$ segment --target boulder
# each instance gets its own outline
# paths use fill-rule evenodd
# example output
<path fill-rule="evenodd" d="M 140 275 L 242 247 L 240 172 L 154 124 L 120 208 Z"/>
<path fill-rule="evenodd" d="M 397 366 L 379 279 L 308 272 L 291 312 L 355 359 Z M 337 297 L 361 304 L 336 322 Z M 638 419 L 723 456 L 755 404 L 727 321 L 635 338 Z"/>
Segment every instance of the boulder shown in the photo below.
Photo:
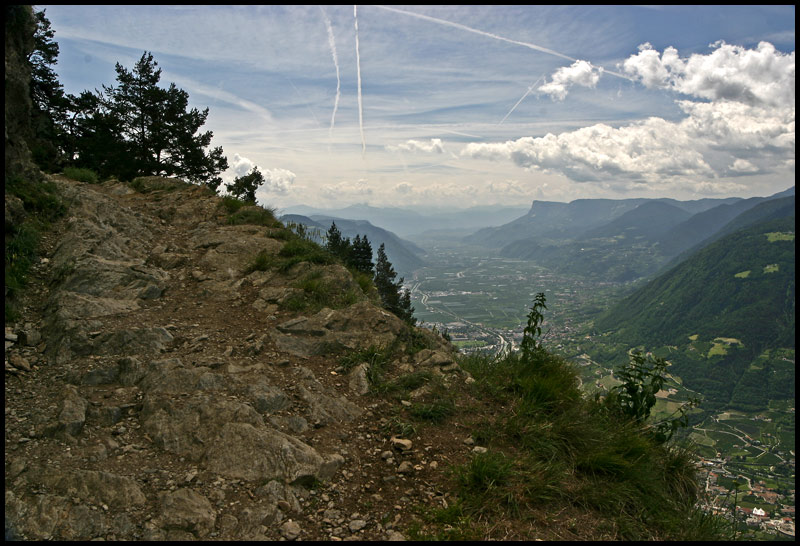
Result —
<path fill-rule="evenodd" d="M 239 423 L 233 422 L 222 428 L 218 435 L 211 441 L 205 457 L 207 466 L 209 470 L 225 477 L 255 481 L 260 480 L 284 479 L 291 483 L 311 483 L 318 478 L 324 460 L 313 448 L 293 437 L 273 429 L 254 426 L 248 423 Z"/>
<path fill-rule="evenodd" d="M 394 315 L 381 309 L 366 301 L 362 301 L 340 310 L 323 309 L 311 317 L 299 317 L 281 324 L 270 332 L 279 350 L 306 358 L 342 350 L 353 350 L 366 348 L 370 346 L 380 347 L 390 345 L 406 327 L 405 323 Z"/>
<path fill-rule="evenodd" d="M 185 488 L 174 491 L 159 493 L 159 500 L 161 507 L 160 519 L 162 528 L 169 530 L 177 529 L 189 532 L 198 538 L 205 538 L 214 528 L 216 520 L 216 513 L 210 502 L 202 495 L 191 489 Z"/>
<path fill-rule="evenodd" d="M 135 481 L 129 477 L 107 472 L 87 470 L 67 470 L 44 467 L 32 467 L 24 473 L 30 483 L 47 487 L 50 491 L 62 496 L 80 499 L 88 503 L 96 505 L 106 505 L 116 508 L 128 508 L 143 505 L 146 501 L 146 497 Z"/>

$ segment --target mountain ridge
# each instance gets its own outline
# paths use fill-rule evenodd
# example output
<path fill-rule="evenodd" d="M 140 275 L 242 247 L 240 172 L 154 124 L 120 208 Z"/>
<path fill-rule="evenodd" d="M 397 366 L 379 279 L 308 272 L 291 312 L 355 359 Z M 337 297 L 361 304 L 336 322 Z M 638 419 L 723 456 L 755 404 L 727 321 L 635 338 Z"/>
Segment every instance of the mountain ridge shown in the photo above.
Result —
<path fill-rule="evenodd" d="M 376 226 L 366 220 L 351 220 L 329 216 L 315 215 L 309 217 L 297 214 L 281 215 L 281 220 L 285 220 L 315 228 L 318 232 L 309 233 L 309 237 L 319 243 L 324 245 L 323 238 L 334 221 L 343 236 L 352 239 L 357 235 L 367 236 L 373 249 L 373 257 L 377 254 L 378 247 L 383 243 L 388 258 L 398 273 L 402 275 L 411 275 L 413 271 L 425 265 L 425 261 L 419 256 L 426 254 L 425 250 L 419 247 L 413 242 L 402 239 L 390 231 Z"/>

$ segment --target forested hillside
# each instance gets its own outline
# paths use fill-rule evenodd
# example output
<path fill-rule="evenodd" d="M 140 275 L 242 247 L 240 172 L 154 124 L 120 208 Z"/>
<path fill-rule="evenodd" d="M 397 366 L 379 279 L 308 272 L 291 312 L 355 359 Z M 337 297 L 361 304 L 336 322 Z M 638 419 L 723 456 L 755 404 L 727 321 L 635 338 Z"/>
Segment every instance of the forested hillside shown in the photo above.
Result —
<path fill-rule="evenodd" d="M 740 379 L 764 351 L 795 347 L 795 302 L 794 216 L 764 221 L 730 234 L 702 249 L 669 271 L 651 281 L 595 320 L 595 328 L 625 343 L 652 348 L 662 346 L 689 347 L 689 355 L 696 354 L 696 359 L 675 356 L 673 370 L 691 388 L 702 393 L 712 402 L 720 404 L 731 402 Z M 747 382 L 761 381 L 760 392 L 749 388 L 739 391 L 739 403 L 764 406 L 769 399 L 793 397 L 794 371 L 793 366 L 781 370 L 759 369 L 759 373 L 746 375 Z M 720 344 L 720 351 L 712 351 L 713 340 Z"/>

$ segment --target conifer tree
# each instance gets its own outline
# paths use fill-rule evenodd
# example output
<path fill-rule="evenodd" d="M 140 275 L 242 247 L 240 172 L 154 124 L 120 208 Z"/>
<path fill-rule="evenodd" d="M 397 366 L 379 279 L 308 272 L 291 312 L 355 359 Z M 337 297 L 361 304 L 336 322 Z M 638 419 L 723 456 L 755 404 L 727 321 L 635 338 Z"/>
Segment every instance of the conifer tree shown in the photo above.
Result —
<path fill-rule="evenodd" d="M 406 289 L 404 293 L 402 291 L 402 285 L 404 280 L 401 276 L 400 281 L 394 282 L 397 275 L 385 252 L 385 244 L 381 243 L 377 253 L 377 260 L 375 264 L 375 273 L 374 282 L 382 303 L 383 307 L 409 323 L 413 324 L 417 321 L 413 318 L 413 313 L 414 309 L 411 305 L 410 298 L 410 292 Z"/>
<path fill-rule="evenodd" d="M 33 131 L 32 138 L 29 144 L 34 160 L 43 170 L 56 170 L 64 159 L 62 151 L 65 136 L 63 126 L 67 116 L 69 101 L 52 66 L 56 64 L 59 51 L 58 43 L 53 40 L 55 34 L 44 10 L 34 13 L 36 28 L 34 36 L 34 47 L 26 59 L 31 68 L 30 94 L 32 103 L 31 123 Z"/>
<path fill-rule="evenodd" d="M 351 245 L 349 238 L 344 237 L 333 221 L 327 233 L 326 249 L 334 255 L 347 262 L 350 253 Z"/>
<path fill-rule="evenodd" d="M 362 237 L 356 235 L 351 247 L 349 264 L 358 271 L 371 275 L 373 274 L 372 249 L 371 245 L 366 235 Z"/>
<path fill-rule="evenodd" d="M 227 185 L 228 191 L 236 198 L 249 202 L 255 203 L 256 199 L 255 192 L 265 181 L 263 174 L 259 171 L 257 166 L 254 166 L 248 174 L 235 178 L 232 184 Z"/>
<path fill-rule="evenodd" d="M 144 175 L 178 176 L 195 183 L 203 183 L 216 191 L 223 180 L 218 174 L 229 167 L 220 146 L 208 151 L 213 132 L 197 133 L 208 117 L 208 110 L 188 109 L 188 93 L 171 84 L 167 89 L 158 86 L 161 72 L 151 53 L 145 52 L 131 71 L 116 63 L 118 86 L 103 86 L 103 91 L 96 96 L 96 108 L 90 117 L 83 121 L 81 129 L 90 140 L 85 144 L 83 137 L 75 140 L 75 154 L 83 165 L 125 178 Z M 98 166 L 90 162 L 100 160 L 105 151 L 114 160 Z M 88 103 L 85 93 L 82 97 L 83 106 Z"/>

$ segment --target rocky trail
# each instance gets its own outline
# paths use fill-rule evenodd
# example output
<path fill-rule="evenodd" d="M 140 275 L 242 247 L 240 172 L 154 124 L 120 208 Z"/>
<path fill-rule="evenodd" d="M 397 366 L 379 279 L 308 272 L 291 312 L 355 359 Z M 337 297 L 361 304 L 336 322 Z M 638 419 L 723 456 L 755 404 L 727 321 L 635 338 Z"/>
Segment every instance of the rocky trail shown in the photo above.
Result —
<path fill-rule="evenodd" d="M 86 184 L 54 176 L 69 210 L 45 237 L 43 259 L 34 268 L 20 322 L 5 327 L 5 483 L 6 537 L 21 539 L 208 540 L 404 540 L 421 509 L 446 507 L 451 501 L 448 468 L 471 457 L 470 425 L 460 420 L 459 405 L 481 405 L 468 394 L 471 378 L 456 365 L 452 347 L 438 336 L 419 328 L 410 333 L 403 321 L 377 307 L 342 266 L 299 263 L 284 273 L 274 270 L 245 272 L 261 249 L 276 256 L 285 243 L 262 225 L 227 225 L 220 200 L 199 187 L 162 179 L 151 180 L 150 190 L 141 193 L 122 183 Z M 310 273 L 360 294 L 350 306 L 313 312 L 289 311 L 284 303 Z M 347 370 L 340 359 L 356 350 L 393 345 L 400 348 L 384 371 L 384 382 L 404 376 L 427 377 L 425 384 L 389 395 L 372 390 L 368 360 Z M 435 384 L 458 397 L 456 412 L 444 425 L 415 421 L 408 414 L 410 407 L 436 396 Z"/>

